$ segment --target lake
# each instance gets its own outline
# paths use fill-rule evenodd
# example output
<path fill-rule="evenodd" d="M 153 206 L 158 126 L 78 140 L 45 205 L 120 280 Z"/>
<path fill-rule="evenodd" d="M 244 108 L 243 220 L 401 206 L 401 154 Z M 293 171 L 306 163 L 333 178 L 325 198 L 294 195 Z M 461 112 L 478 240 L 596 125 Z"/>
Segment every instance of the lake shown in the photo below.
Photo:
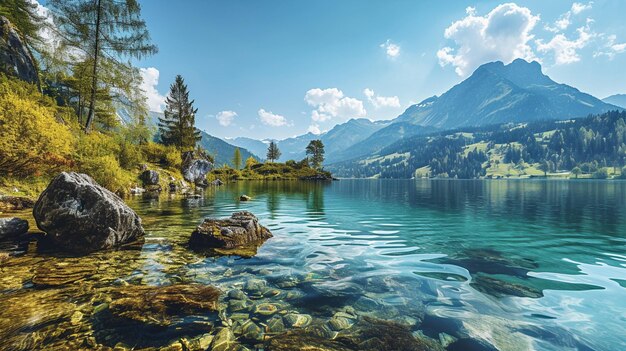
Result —
<path fill-rule="evenodd" d="M 275 304 L 281 312 L 299 314 L 307 325 L 323 325 L 338 312 L 394 321 L 406 327 L 416 337 L 431 338 L 451 350 L 626 350 L 626 182 L 580 180 L 343 180 L 330 183 L 300 182 L 240 182 L 209 190 L 199 199 L 162 196 L 158 198 L 131 198 L 126 201 L 142 218 L 147 235 L 142 247 L 77 257 L 38 253 L 34 243 L 1 243 L 0 248 L 14 255 L 0 263 L 0 349 L 22 350 L 44 348 L 153 347 L 168 345 L 182 337 L 193 339 L 230 318 L 250 319 L 262 327 L 269 323 L 251 309 L 244 315 L 227 310 L 219 315 L 180 316 L 167 327 L 147 327 L 112 319 L 107 310 L 112 291 L 132 285 L 154 286 L 193 283 L 214 286 L 224 292 L 236 290 L 251 295 L 251 304 Z M 228 216 L 237 210 L 249 210 L 274 234 L 252 258 L 210 256 L 187 249 L 189 235 L 204 217 Z M 268 293 L 252 298 L 249 281 L 261 284 Z M 240 341 L 251 350 L 261 342 L 241 337 Z M 224 294 L 219 302 L 232 308 L 231 294 Z M 239 202 L 240 194 L 251 195 L 253 201 Z M 348 334 L 341 326 L 333 329 Z M 324 336 L 333 339 L 337 332 Z"/>

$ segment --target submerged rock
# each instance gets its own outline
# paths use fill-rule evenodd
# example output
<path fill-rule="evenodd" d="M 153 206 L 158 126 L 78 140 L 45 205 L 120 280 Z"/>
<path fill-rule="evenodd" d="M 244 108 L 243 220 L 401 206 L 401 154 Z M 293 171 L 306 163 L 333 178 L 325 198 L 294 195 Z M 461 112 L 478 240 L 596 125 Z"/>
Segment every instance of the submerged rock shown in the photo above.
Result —
<path fill-rule="evenodd" d="M 238 349 L 238 344 L 236 340 L 235 336 L 229 328 L 221 328 L 214 337 L 209 347 L 209 350 L 214 351 L 233 351 Z"/>
<path fill-rule="evenodd" d="M 233 213 L 230 218 L 218 219 L 207 218 L 196 229 L 192 234 L 189 243 L 192 248 L 236 249 L 251 247 L 255 248 L 259 246 L 266 240 L 272 237 L 271 232 L 266 228 L 260 225 L 256 216 L 251 213 L 246 211 Z"/>
<path fill-rule="evenodd" d="M 477 290 L 486 294 L 496 297 L 500 297 L 513 296 L 520 297 L 539 298 L 543 297 L 543 292 L 540 290 L 531 286 L 521 284 L 479 274 L 472 278 L 471 286 Z"/>
<path fill-rule="evenodd" d="M 324 337 L 325 333 L 320 333 L 320 327 L 314 326 L 304 329 L 295 330 L 275 336 L 266 343 L 266 351 L 293 351 L 300 350 L 323 351 L 413 351 L 444 351 L 443 347 L 436 341 L 426 337 L 415 337 L 409 328 L 403 325 L 388 321 L 379 320 L 365 317 L 350 329 L 341 333 L 332 341 Z"/>
<path fill-rule="evenodd" d="M 25 233 L 28 231 L 29 227 L 28 221 L 15 217 L 9 218 L 0 218 L 0 239 L 16 237 Z"/>
<path fill-rule="evenodd" d="M 143 323 L 166 326 L 171 324 L 174 317 L 192 314 L 201 314 L 217 311 L 217 303 L 220 293 L 216 288 L 197 284 L 185 284 L 159 287 L 151 286 L 126 286 L 114 291 L 114 296 L 118 297 L 110 303 L 109 308 L 113 315 Z"/>
<path fill-rule="evenodd" d="M 33 210 L 33 215 L 39 228 L 46 233 L 45 242 L 55 248 L 77 252 L 88 252 L 110 248 L 134 241 L 143 236 L 144 232 L 141 221 L 137 214 L 116 195 L 99 185 L 90 177 L 84 174 L 64 172 L 54 178 L 38 199 Z"/>
<path fill-rule="evenodd" d="M 35 201 L 31 199 L 26 197 L 14 196 L 0 196 L 0 210 L 21 210 L 31 208 L 35 205 Z"/>

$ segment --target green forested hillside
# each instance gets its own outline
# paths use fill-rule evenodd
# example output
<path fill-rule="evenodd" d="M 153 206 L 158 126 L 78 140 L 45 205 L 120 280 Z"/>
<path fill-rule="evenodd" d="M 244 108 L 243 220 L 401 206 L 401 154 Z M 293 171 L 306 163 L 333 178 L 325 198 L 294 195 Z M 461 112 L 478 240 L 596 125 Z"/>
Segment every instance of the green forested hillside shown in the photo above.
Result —
<path fill-rule="evenodd" d="M 342 177 L 362 177 L 407 178 L 424 176 L 462 178 L 521 176 L 567 175 L 573 170 L 572 176 L 605 178 L 614 175 L 619 176 L 626 163 L 626 112 L 613 111 L 598 115 L 563 121 L 543 121 L 528 123 L 512 123 L 474 128 L 466 128 L 405 139 L 384 149 L 378 155 L 335 164 L 328 167 L 335 174 Z"/>

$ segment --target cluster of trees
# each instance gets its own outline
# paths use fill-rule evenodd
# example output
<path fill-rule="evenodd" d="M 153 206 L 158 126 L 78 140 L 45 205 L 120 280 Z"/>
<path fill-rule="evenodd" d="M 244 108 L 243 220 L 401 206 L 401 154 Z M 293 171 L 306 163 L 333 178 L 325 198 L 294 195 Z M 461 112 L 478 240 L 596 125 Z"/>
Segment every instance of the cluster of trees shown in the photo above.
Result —
<path fill-rule="evenodd" d="M 194 127 L 196 110 L 183 79 L 179 75 L 170 88 L 164 116 L 159 122 L 159 143 L 152 142 L 154 131 L 147 123 L 148 111 L 139 68 L 133 65 L 133 61 L 157 53 L 157 48 L 151 41 L 145 22 L 141 17 L 141 6 L 136 0 L 50 0 L 46 4 L 53 19 L 42 17 L 37 11 L 38 4 L 30 0 L 5 0 L 0 3 L 0 14 L 10 21 L 33 56 L 36 65 L 39 83 L 33 84 L 8 76 L 9 72 L 0 72 L 0 177 L 22 178 L 50 174 L 59 170 L 75 170 L 88 173 L 103 185 L 114 191 L 123 191 L 136 181 L 135 173 L 139 164 L 146 162 L 158 163 L 177 172 L 181 164 L 181 152 L 195 149 L 201 133 Z M 122 108 L 130 113 L 132 120 L 122 123 L 116 111 Z M 48 31 L 44 38 L 39 34 Z"/>
<path fill-rule="evenodd" d="M 604 114 L 566 121 L 542 121 L 516 125 L 510 124 L 471 128 L 467 128 L 405 139 L 382 150 L 380 155 L 405 155 L 392 157 L 381 157 L 369 162 L 350 161 L 334 165 L 330 168 L 337 174 L 344 176 L 368 177 L 378 175 L 385 178 L 409 178 L 415 176 L 415 170 L 428 166 L 430 176 L 458 178 L 476 178 L 485 176 L 488 167 L 493 167 L 485 151 L 475 150 L 467 152 L 466 146 L 480 142 L 486 143 L 486 149 L 502 155 L 502 162 L 519 167 L 534 163 L 542 172 L 571 171 L 575 178 L 584 173 L 591 174 L 598 179 L 608 177 L 606 167 L 614 167 L 614 173 L 626 165 L 626 111 L 611 111 Z"/>

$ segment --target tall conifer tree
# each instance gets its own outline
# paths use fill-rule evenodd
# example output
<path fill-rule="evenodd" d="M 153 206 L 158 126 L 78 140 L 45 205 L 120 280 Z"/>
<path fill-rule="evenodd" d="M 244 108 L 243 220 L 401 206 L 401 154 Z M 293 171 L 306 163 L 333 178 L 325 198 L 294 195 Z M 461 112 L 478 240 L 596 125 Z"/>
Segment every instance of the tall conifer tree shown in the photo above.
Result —
<path fill-rule="evenodd" d="M 166 107 L 163 118 L 159 118 L 159 128 L 161 136 L 161 142 L 166 145 L 173 145 L 184 151 L 193 151 L 196 147 L 197 142 L 201 140 L 201 133 L 195 126 L 195 116 L 197 109 L 193 107 L 194 100 L 189 101 L 189 92 L 182 76 L 177 75 L 174 82 L 170 87 L 170 92 L 166 99 Z"/>

